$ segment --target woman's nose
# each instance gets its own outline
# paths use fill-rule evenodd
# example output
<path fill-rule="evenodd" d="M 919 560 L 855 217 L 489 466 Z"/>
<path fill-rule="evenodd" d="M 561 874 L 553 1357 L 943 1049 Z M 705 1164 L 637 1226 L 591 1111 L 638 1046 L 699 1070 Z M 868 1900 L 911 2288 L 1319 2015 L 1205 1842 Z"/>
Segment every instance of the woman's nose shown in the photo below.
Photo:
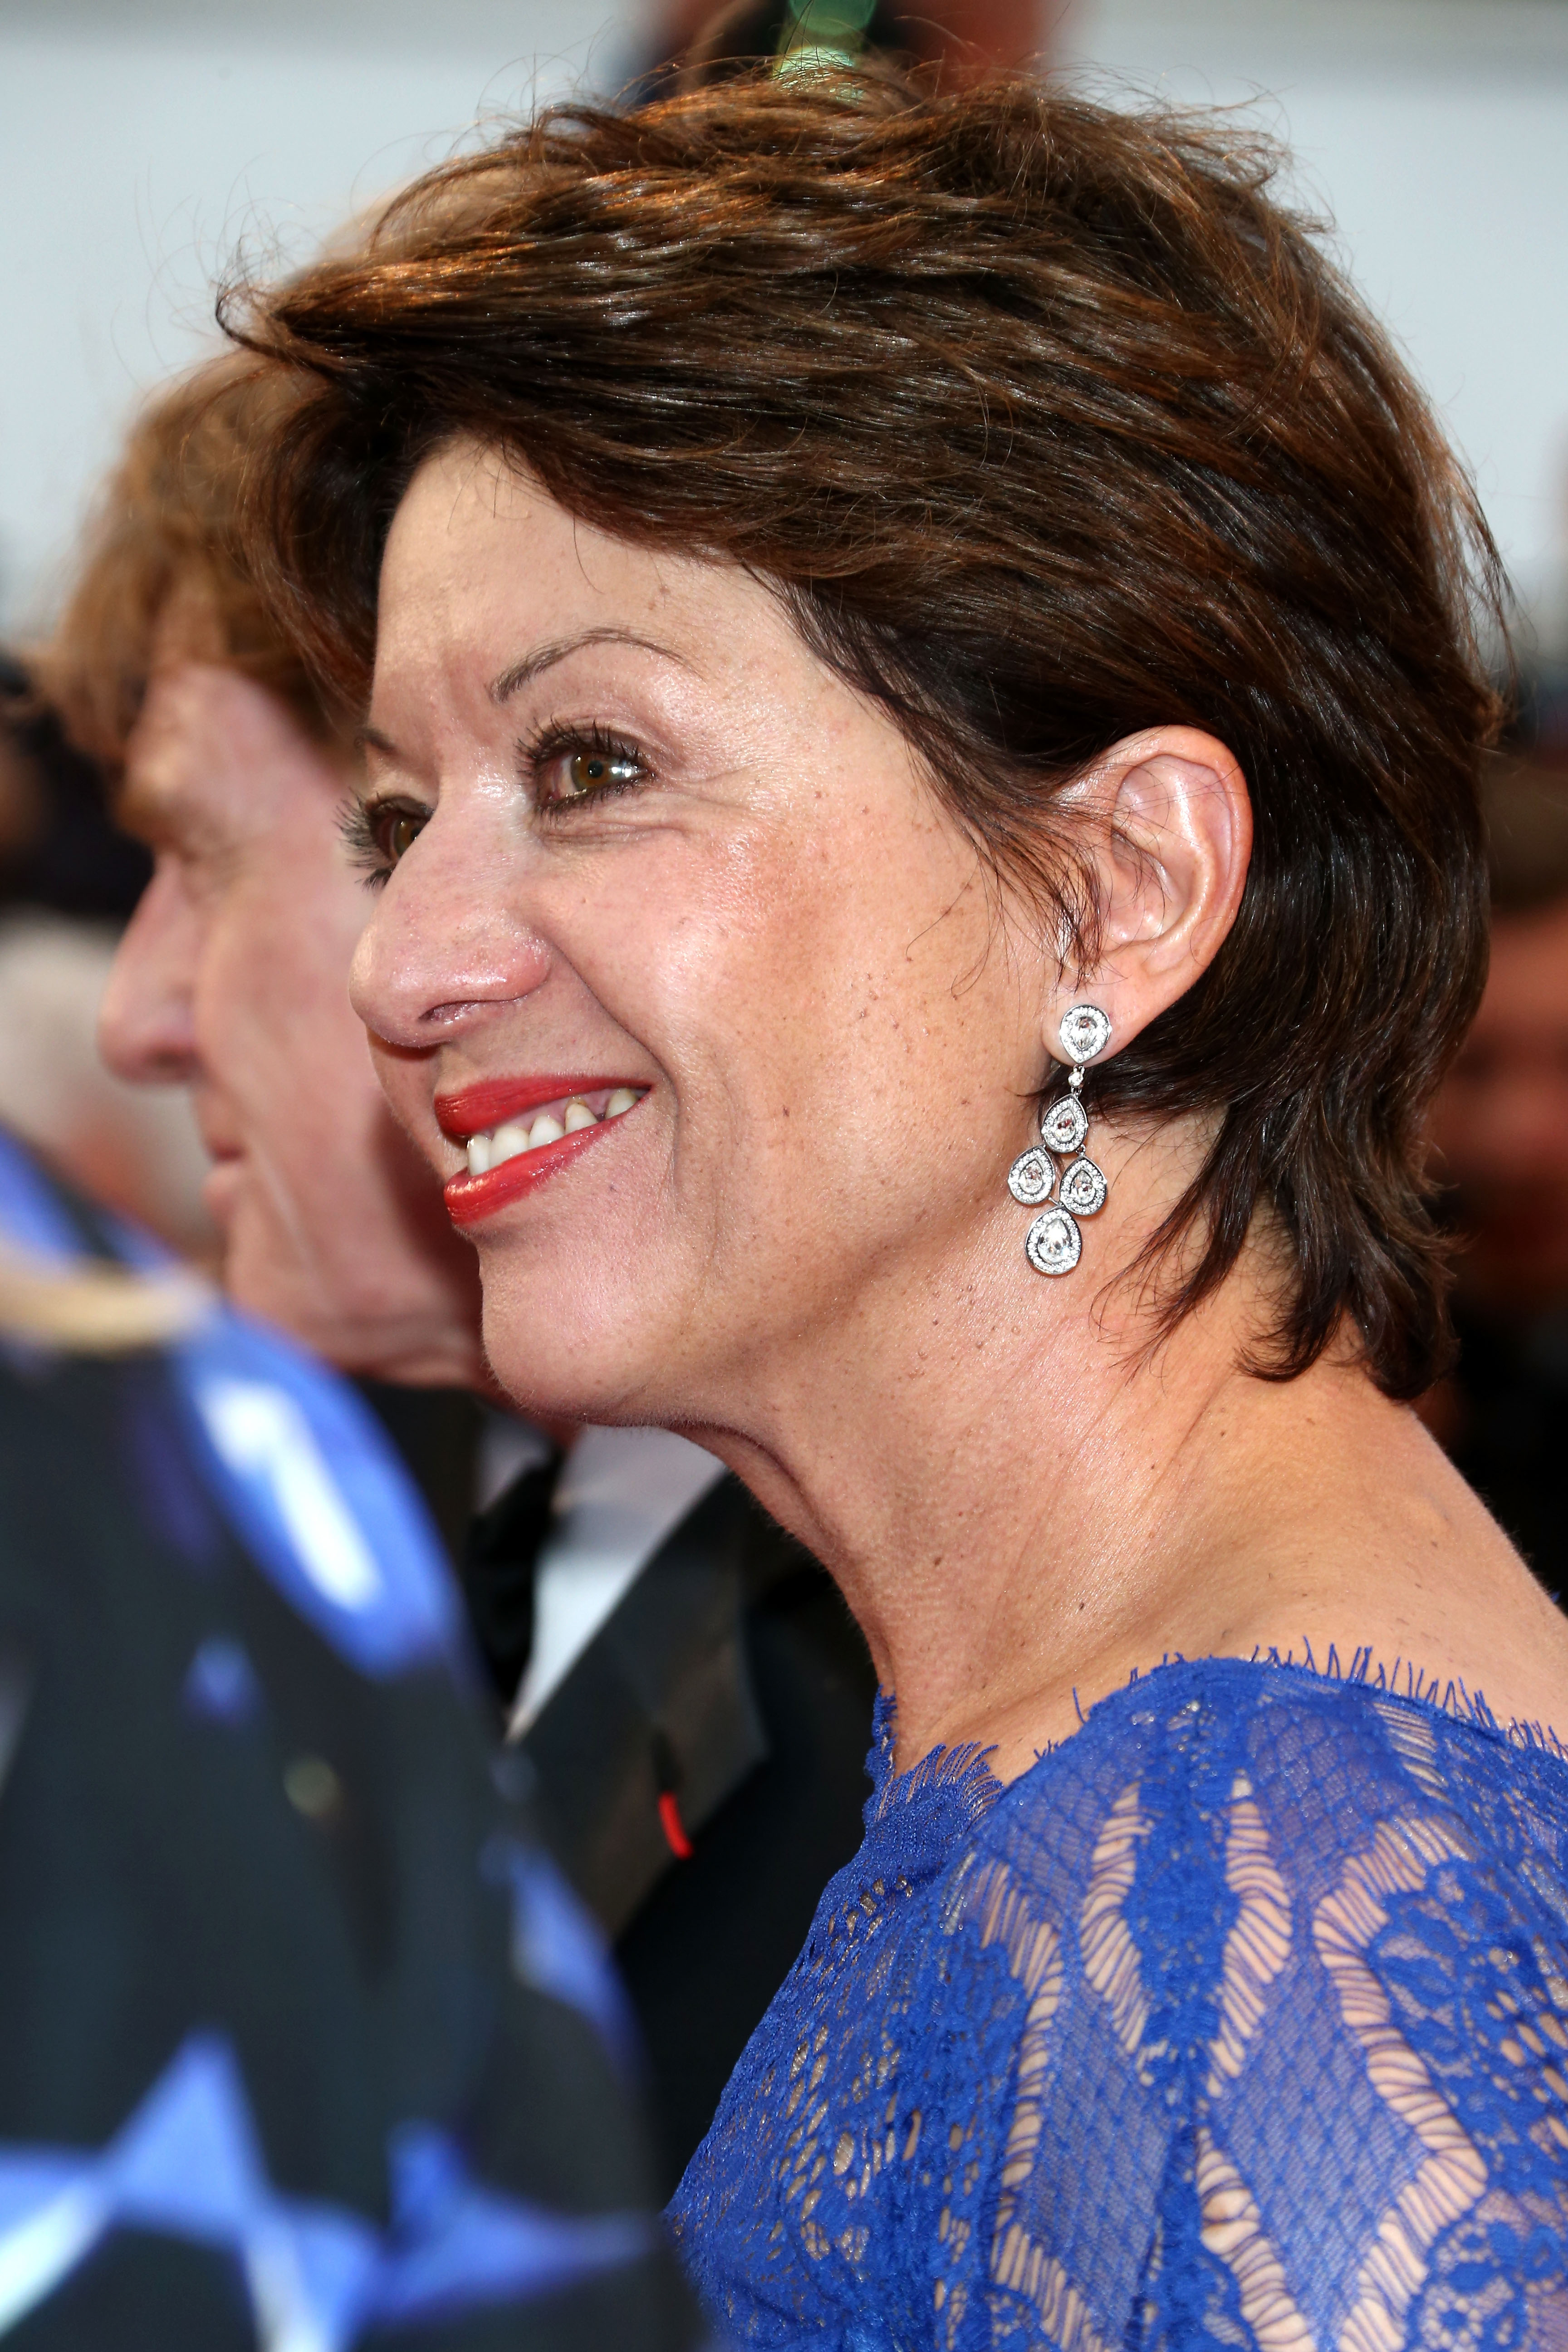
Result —
<path fill-rule="evenodd" d="M 392 874 L 360 940 L 352 967 L 350 994 L 354 1009 L 374 1036 L 404 1050 L 429 1049 L 447 1042 L 486 1007 L 528 996 L 542 985 L 551 966 L 551 950 L 521 911 L 526 883 L 521 868 L 528 855 L 504 809 L 445 799 Z"/>
<path fill-rule="evenodd" d="M 119 944 L 99 1013 L 99 1050 L 110 1068 L 124 1079 L 143 1084 L 187 1084 L 195 1075 L 197 1062 L 194 1003 L 199 949 L 198 921 L 177 866 L 162 856 Z"/>

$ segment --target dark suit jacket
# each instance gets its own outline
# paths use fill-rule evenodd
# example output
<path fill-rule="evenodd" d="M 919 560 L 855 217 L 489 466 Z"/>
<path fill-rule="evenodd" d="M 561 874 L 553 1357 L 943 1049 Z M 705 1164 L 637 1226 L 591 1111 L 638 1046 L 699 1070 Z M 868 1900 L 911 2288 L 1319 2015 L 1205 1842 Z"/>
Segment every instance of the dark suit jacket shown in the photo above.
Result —
<path fill-rule="evenodd" d="M 864 1643 L 826 1571 L 768 1518 L 737 1479 L 726 1475 L 672 1532 L 542 1711 L 521 1744 L 536 1775 L 540 1810 L 562 1865 L 607 1930 L 645 2036 L 668 2191 L 705 2132 L 737 2057 L 800 1948 L 825 1884 L 859 1845 L 875 1680 Z M 505 1572 L 505 1498 L 485 1538 L 492 1573 Z"/>

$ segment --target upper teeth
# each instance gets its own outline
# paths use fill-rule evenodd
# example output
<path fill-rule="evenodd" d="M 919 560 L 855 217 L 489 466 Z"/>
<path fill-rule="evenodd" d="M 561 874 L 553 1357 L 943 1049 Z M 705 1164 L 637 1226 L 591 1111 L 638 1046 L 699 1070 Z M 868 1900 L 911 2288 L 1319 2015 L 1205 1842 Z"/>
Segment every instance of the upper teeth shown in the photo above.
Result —
<path fill-rule="evenodd" d="M 467 1140 L 466 1150 L 469 1174 L 481 1176 L 515 1157 L 626 1112 L 640 1099 L 639 1090 L 621 1086 L 602 1097 L 576 1096 L 542 1108 L 530 1117 L 502 1123 L 491 1131 L 475 1134 Z"/>

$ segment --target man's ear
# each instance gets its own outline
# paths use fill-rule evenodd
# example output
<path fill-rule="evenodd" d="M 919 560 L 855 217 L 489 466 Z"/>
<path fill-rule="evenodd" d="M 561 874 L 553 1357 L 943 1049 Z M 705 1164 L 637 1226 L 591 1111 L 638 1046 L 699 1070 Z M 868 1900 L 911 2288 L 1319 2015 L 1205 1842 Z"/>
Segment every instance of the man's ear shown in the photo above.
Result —
<path fill-rule="evenodd" d="M 1247 877 L 1252 845 L 1252 804 L 1237 762 L 1217 740 L 1195 729 L 1173 727 L 1152 730 L 1117 743 L 1063 797 L 1074 818 L 1078 851 L 1092 876 L 1100 911 L 1100 953 L 1093 966 L 1068 963 L 1047 1006 L 1045 1043 L 1055 1058 L 1063 1059 L 1058 1027 L 1068 1008 L 1083 1001 L 1099 1005 L 1112 1024 L 1108 1055 L 1126 1044 L 1190 988 L 1213 960 L 1234 923 Z"/>

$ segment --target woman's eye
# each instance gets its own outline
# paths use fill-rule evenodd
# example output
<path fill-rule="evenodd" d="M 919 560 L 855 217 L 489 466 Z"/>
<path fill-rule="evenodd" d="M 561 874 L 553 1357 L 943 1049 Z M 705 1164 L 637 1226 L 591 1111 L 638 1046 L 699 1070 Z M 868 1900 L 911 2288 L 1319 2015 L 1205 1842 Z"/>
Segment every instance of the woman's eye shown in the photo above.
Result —
<path fill-rule="evenodd" d="M 585 748 L 562 755 L 551 764 L 544 798 L 547 803 L 558 806 L 605 793 L 632 786 L 642 780 L 643 769 L 636 755 L 622 750 Z"/>
<path fill-rule="evenodd" d="M 423 829 L 426 820 L 422 814 L 405 809 L 389 809 L 380 813 L 374 821 L 378 847 L 388 864 L 395 866 L 410 849 Z"/>
<path fill-rule="evenodd" d="M 380 887 L 411 848 L 428 821 L 430 811 L 409 802 L 391 800 L 378 803 L 353 798 L 346 803 L 341 815 L 342 833 L 351 858 L 372 887 Z"/>

